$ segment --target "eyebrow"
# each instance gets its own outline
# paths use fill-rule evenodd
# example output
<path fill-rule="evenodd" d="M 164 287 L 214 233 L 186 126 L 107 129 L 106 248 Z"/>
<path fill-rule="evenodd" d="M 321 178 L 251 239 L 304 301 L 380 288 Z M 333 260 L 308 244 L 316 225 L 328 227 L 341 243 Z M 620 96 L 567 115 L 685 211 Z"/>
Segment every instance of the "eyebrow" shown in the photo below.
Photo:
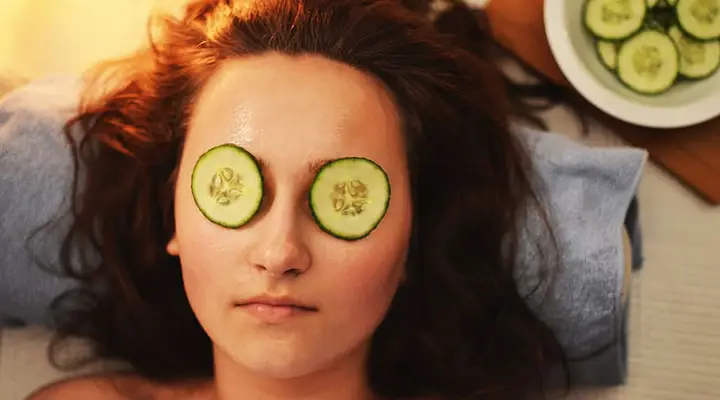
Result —
<path fill-rule="evenodd" d="M 324 165 L 331 161 L 330 159 L 319 159 L 315 160 L 309 161 L 307 166 L 309 173 L 313 174 L 313 175 L 317 173 Z M 265 159 L 255 156 L 256 159 L 259 165 L 262 170 L 268 170 L 269 163 Z"/>

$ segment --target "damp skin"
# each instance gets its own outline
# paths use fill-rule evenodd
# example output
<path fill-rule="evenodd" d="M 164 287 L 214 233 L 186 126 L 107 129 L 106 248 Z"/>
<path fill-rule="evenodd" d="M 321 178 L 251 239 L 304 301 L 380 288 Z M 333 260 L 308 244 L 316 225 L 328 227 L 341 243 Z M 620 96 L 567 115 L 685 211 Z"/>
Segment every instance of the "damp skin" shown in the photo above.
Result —
<path fill-rule="evenodd" d="M 398 112 L 384 88 L 370 76 L 349 67 L 317 56 L 293 57 L 269 54 L 227 62 L 202 91 L 191 119 L 179 171 L 175 201 L 176 233 L 167 246 L 169 254 L 179 256 L 188 300 L 214 344 L 218 374 L 231 373 L 237 382 L 258 378 L 296 378 L 312 376 L 339 365 L 361 363 L 373 332 L 382 320 L 402 278 L 411 229 L 411 203 L 405 149 Z M 322 161 L 355 156 L 365 157 L 384 167 L 392 186 L 392 197 L 382 223 L 365 239 L 349 242 L 330 236 L 316 225 L 308 206 L 308 190 Z M 263 162 L 266 198 L 257 215 L 241 229 L 225 229 L 207 220 L 195 205 L 190 192 L 190 176 L 196 160 L 204 151 L 223 143 L 239 144 Z M 274 325 L 262 324 L 233 306 L 242 299 L 267 293 L 299 299 L 318 308 L 313 314 Z"/>
<path fill-rule="evenodd" d="M 235 107 L 231 117 L 230 138 L 230 143 L 243 147 L 245 147 L 254 141 L 256 136 L 262 133 L 250 128 L 253 124 L 251 111 L 247 105 L 248 104 L 240 103 Z"/>

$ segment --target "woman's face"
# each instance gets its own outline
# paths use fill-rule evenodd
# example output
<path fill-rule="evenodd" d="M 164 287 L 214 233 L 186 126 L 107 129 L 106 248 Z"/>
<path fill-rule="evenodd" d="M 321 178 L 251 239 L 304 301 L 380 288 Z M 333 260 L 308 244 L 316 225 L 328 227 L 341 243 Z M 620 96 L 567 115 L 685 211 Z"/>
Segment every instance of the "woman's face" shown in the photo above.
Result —
<path fill-rule="evenodd" d="M 315 56 L 294 57 L 269 54 L 227 62 L 202 91 L 190 123 L 177 181 L 175 212 L 176 234 L 168 245 L 168 252 L 180 258 L 187 297 L 200 323 L 214 342 L 217 356 L 249 371 L 275 377 L 295 377 L 314 372 L 344 358 L 365 353 L 370 337 L 384 316 L 402 278 L 411 229 L 411 204 L 405 148 L 397 109 L 382 86 L 368 75 L 339 63 Z M 318 166 L 325 161 L 348 156 L 366 157 L 380 165 L 389 177 L 392 195 L 386 216 L 370 235 L 358 241 L 345 241 L 323 232 L 314 221 L 308 202 L 308 192 Z M 261 161 L 266 198 L 252 221 L 238 229 L 226 229 L 209 221 L 199 210 L 191 193 L 191 174 L 199 156 L 215 145 L 227 143 L 239 144 Z M 287 313 L 251 302 L 255 296 L 285 297 L 312 307 L 313 311 L 300 310 Z"/>

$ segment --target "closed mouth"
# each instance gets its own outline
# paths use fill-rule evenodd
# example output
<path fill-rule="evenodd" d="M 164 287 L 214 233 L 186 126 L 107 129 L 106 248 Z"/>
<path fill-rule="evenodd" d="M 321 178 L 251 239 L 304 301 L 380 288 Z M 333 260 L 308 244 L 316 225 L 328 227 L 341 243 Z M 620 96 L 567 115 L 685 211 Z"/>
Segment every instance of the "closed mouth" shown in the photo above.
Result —
<path fill-rule="evenodd" d="M 302 311 L 318 311 L 317 307 L 294 298 L 279 296 L 258 296 L 246 299 L 235 303 L 235 307 L 240 307 L 254 305 L 262 305 L 270 307 L 290 307 Z"/>
<path fill-rule="evenodd" d="M 302 311 L 318 311 L 318 309 L 314 307 L 302 305 L 294 304 L 277 303 L 265 302 L 259 301 L 255 302 L 236 303 L 235 307 L 246 307 L 256 305 L 262 305 L 270 307 L 287 307 L 296 309 Z"/>
<path fill-rule="evenodd" d="M 254 301 L 238 304 L 236 308 L 264 323 L 273 325 L 280 324 L 294 320 L 299 317 L 311 315 L 317 312 L 317 308 L 300 304 L 283 302 L 272 302 Z"/>

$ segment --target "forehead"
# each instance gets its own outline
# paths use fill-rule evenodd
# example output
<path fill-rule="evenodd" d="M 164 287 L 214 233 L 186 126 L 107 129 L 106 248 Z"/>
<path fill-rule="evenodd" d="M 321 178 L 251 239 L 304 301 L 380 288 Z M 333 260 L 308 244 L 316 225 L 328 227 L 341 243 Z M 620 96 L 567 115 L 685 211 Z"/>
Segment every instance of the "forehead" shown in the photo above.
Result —
<path fill-rule="evenodd" d="M 270 53 L 226 62 L 208 83 L 197 100 L 186 143 L 186 151 L 195 156 L 213 146 L 222 143 L 237 143 L 272 164 L 281 164 L 292 167 L 293 163 L 307 163 L 309 159 L 327 159 L 345 156 L 365 156 L 383 164 L 396 163 L 404 150 L 400 118 L 388 91 L 373 77 L 349 66 L 317 56 L 294 57 Z"/>

